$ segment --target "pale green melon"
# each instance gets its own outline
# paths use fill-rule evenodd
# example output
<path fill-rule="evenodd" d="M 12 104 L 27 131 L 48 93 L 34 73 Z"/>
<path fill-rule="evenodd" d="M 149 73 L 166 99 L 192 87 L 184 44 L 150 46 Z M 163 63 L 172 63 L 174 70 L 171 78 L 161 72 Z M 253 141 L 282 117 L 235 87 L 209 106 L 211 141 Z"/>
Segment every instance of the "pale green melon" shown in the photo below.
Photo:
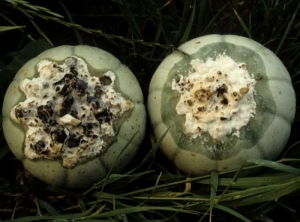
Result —
<path fill-rule="evenodd" d="M 173 161 L 177 168 L 189 174 L 196 175 L 206 174 L 213 170 L 220 171 L 237 169 L 248 159 L 256 158 L 273 160 L 277 158 L 285 146 L 290 135 L 291 127 L 294 118 L 296 102 L 295 99 L 295 93 L 291 83 L 291 78 L 284 65 L 275 54 L 260 44 L 250 39 L 233 35 L 208 35 L 202 37 L 196 38 L 189 41 L 180 46 L 178 50 L 169 55 L 158 67 L 151 81 L 148 100 L 148 109 L 153 130 L 157 140 L 169 129 L 161 144 L 161 149 L 168 158 Z M 177 115 L 175 107 L 179 99 L 179 93 L 171 89 L 171 83 L 177 73 L 187 77 L 191 60 L 198 58 L 204 61 L 209 57 L 215 58 L 217 54 L 225 53 L 237 62 L 246 62 L 249 73 L 253 74 L 256 81 L 255 87 L 257 94 L 255 97 L 257 107 L 256 113 L 249 123 L 241 129 L 239 137 L 234 136 L 230 142 L 220 143 L 215 143 L 212 139 L 210 135 L 203 135 L 193 140 L 183 132 L 183 124 L 186 117 Z M 212 153 L 208 148 L 213 146 L 216 148 Z"/>
<path fill-rule="evenodd" d="M 132 161 L 144 137 L 146 122 L 146 115 L 142 92 L 138 82 L 133 73 L 116 58 L 111 54 L 96 47 L 84 46 L 60 46 L 46 51 L 29 61 L 19 70 L 14 79 L 8 88 L 4 99 L 3 110 L 3 128 L 6 140 L 12 152 L 23 164 L 26 169 L 34 176 L 47 183 L 55 185 L 76 188 L 87 187 L 99 181 L 105 177 L 110 169 L 113 167 L 112 173 L 119 172 Z M 82 58 L 87 62 L 89 70 L 95 76 L 109 70 L 113 71 L 116 75 L 116 79 L 115 83 L 117 91 L 121 93 L 134 104 L 134 108 L 125 115 L 126 117 L 118 127 L 116 137 L 111 145 L 107 149 L 105 153 L 94 158 L 87 162 L 78 165 L 73 168 L 66 168 L 62 166 L 60 158 L 52 160 L 43 158 L 31 160 L 25 157 L 23 152 L 26 128 L 12 121 L 9 115 L 12 108 L 18 103 L 26 99 L 24 94 L 19 88 L 19 83 L 25 78 L 30 78 L 37 77 L 37 63 L 44 59 L 55 61 L 59 63 L 72 56 L 76 56 Z M 132 137 L 133 139 L 123 153 L 123 149 Z"/>

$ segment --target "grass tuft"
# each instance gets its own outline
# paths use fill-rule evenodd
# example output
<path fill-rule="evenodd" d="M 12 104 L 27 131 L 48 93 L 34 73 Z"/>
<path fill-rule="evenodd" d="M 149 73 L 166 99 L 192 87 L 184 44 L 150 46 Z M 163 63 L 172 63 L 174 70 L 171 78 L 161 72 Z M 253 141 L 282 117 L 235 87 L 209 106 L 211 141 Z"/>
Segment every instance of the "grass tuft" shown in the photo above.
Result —
<path fill-rule="evenodd" d="M 50 186 L 32 177 L 13 156 L 5 141 L 2 130 L 0 130 L 0 221 L 7 221 L 131 221 L 160 222 L 200 221 L 277 221 L 284 213 L 286 221 L 300 221 L 300 195 L 299 102 L 297 103 L 296 117 L 292 127 L 291 136 L 283 153 L 277 161 L 251 160 L 237 171 L 223 172 L 213 172 L 209 175 L 193 177 L 181 173 L 164 157 L 159 149 L 163 136 L 157 143 L 153 142 L 152 133 L 149 129 L 141 150 L 130 166 L 121 174 L 109 174 L 102 180 L 90 187 L 80 190 L 74 190 Z M 114 0 L 84 1 L 76 4 L 66 1 L 0 0 L 1 35 L 0 76 L 1 107 L 7 87 L 16 73 L 24 63 L 48 48 L 65 44 L 72 45 L 82 44 L 96 46 L 108 51 L 117 57 L 134 72 L 139 81 L 146 99 L 150 80 L 157 67 L 163 59 L 185 41 L 205 34 L 234 34 L 249 37 L 261 43 L 276 53 L 286 66 L 291 76 L 297 99 L 299 101 L 300 65 L 300 4 L 298 0 L 279 1 L 223 0 L 218 1 L 214 0 Z M 244 176 L 244 172 L 259 171 L 251 176 Z"/>

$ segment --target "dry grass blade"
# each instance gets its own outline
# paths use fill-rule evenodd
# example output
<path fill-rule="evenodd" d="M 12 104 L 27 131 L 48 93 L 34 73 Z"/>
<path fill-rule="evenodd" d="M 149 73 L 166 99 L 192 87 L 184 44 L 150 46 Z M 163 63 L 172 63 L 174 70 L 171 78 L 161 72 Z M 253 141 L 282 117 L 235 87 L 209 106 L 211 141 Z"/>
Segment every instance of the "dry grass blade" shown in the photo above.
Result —
<path fill-rule="evenodd" d="M 53 12 L 50 10 L 44 7 L 38 6 L 39 5 L 34 5 L 29 2 L 21 0 L 3 0 L 11 4 L 15 7 L 22 7 L 22 6 L 29 9 L 36 11 L 40 11 L 45 12 L 56 17 L 63 18 L 63 16 L 57 13 Z"/>
<path fill-rule="evenodd" d="M 23 26 L 0 26 L 0 32 L 7 31 L 15 29 L 20 29 L 25 27 Z"/>
<path fill-rule="evenodd" d="M 15 27 L 22 27 L 22 28 L 17 29 L 23 33 L 24 33 L 26 32 L 22 29 L 23 27 L 23 26 L 19 26 L 9 18 L 2 13 L 1 12 L 0 10 L 0 16 L 9 23 L 9 24 L 14 26 Z M 32 36 L 28 35 L 27 36 L 30 40 L 34 40 L 34 38 Z"/>

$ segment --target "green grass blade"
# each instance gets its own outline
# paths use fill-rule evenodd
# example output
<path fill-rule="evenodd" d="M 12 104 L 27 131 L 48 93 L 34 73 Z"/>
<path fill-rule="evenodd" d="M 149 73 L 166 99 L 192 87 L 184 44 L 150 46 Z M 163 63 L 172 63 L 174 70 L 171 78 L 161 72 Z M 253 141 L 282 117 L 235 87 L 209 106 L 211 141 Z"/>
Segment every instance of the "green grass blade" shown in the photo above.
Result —
<path fill-rule="evenodd" d="M 4 146 L 6 147 L 0 148 L 0 162 L 3 158 L 4 159 L 5 156 L 9 153 L 10 153 L 10 150 L 8 146 Z"/>
<path fill-rule="evenodd" d="M 216 205 L 215 208 L 223 211 L 234 216 L 242 221 L 246 222 L 250 222 L 252 221 L 241 214 L 234 210 L 228 207 L 221 205 Z"/>
<path fill-rule="evenodd" d="M 300 189 L 300 180 L 295 180 L 297 181 L 292 181 L 278 185 L 273 185 L 257 188 L 253 188 L 239 192 L 235 192 L 224 196 L 223 200 L 227 199 L 228 200 L 221 203 L 229 207 L 236 207 L 247 206 L 256 204 L 269 201 L 273 201 L 285 195 L 287 195 L 295 191 Z M 229 196 L 231 196 L 230 202 L 227 198 Z"/>
<path fill-rule="evenodd" d="M 211 174 L 211 179 L 210 177 L 211 183 L 210 200 L 210 210 L 212 213 L 212 210 L 215 204 L 215 199 L 217 192 L 218 188 L 218 184 L 219 178 L 218 173 L 216 171 L 212 171 Z"/>
<path fill-rule="evenodd" d="M 296 175 L 300 175 L 300 170 L 296 168 L 286 165 L 281 163 L 268 160 L 256 159 L 248 159 L 247 162 L 266 167 L 279 171 L 288 173 Z"/>
<path fill-rule="evenodd" d="M 127 17 L 127 15 L 129 16 L 129 20 L 128 23 L 133 25 L 129 28 L 133 30 L 133 32 L 131 32 L 136 34 L 134 35 L 138 38 L 141 38 L 141 30 L 132 12 L 132 11 L 129 6 L 128 1 L 124 0 L 116 0 L 116 1 L 119 5 L 119 7 L 124 7 L 123 9 L 124 13 L 124 17 Z"/>
<path fill-rule="evenodd" d="M 156 42 L 158 42 L 163 31 L 163 24 L 162 24 L 163 22 L 162 21 L 163 19 L 161 14 L 160 13 L 156 13 L 158 14 L 158 18 L 157 19 L 158 21 L 156 33 L 154 40 Z M 156 49 L 156 47 L 153 47 L 150 54 L 150 59 L 153 59 L 153 56 Z"/>
<path fill-rule="evenodd" d="M 61 6 L 67 15 L 68 19 L 70 23 L 74 23 L 73 19 L 69 11 L 62 1 L 60 0 L 58 0 L 58 2 Z M 71 27 L 73 28 L 73 31 L 76 38 L 78 42 L 78 44 L 82 45 L 83 43 L 83 41 L 78 29 L 76 26 Z"/>
<path fill-rule="evenodd" d="M 152 196 L 155 192 L 160 180 L 162 173 L 162 171 L 158 176 L 155 183 L 154 188 L 151 192 L 149 196 Z"/>
<path fill-rule="evenodd" d="M 148 174 L 150 174 L 154 172 L 154 170 L 150 171 L 147 171 L 141 172 L 134 174 L 133 173 L 127 174 L 126 173 L 120 174 L 110 174 L 110 176 L 106 179 L 105 179 L 98 184 L 104 184 L 105 183 L 106 185 L 111 184 L 117 181 L 124 179 L 126 180 L 126 183 L 123 183 L 119 186 L 123 186 L 128 184 L 134 181 L 139 178 Z M 97 185 L 99 186 L 101 185 Z"/>
<path fill-rule="evenodd" d="M 113 171 L 114 166 L 119 158 L 122 154 L 127 148 L 130 144 L 136 135 L 137 135 L 138 131 L 137 130 L 134 134 L 128 141 L 122 149 L 118 156 L 117 157 L 108 172 L 106 177 L 102 180 L 95 184 L 90 188 L 86 191 L 85 190 L 84 195 L 88 194 L 89 193 L 93 190 L 98 188 L 101 187 L 101 191 L 103 191 L 104 187 L 106 186 L 107 182 L 111 182 L 113 181 L 109 181 L 109 179 L 111 175 L 112 169 Z M 113 180 L 114 181 L 118 180 L 122 177 L 120 176 L 118 177 L 114 177 Z"/>
<path fill-rule="evenodd" d="M 288 24 L 288 25 L 277 48 L 275 52 L 277 55 L 281 49 L 283 45 L 286 40 L 287 36 L 289 33 L 291 29 L 293 23 L 300 7 L 300 0 L 296 8 L 295 12 L 294 12 L 292 17 Z"/>
<path fill-rule="evenodd" d="M 248 198 L 250 198 L 254 196 L 257 196 L 270 191 L 270 190 L 274 188 L 274 185 L 268 185 L 270 186 L 265 186 L 261 187 L 251 188 L 239 191 L 231 192 L 224 194 L 222 198 L 219 202 L 227 202 L 244 200 Z"/>
<path fill-rule="evenodd" d="M 211 183 L 210 200 L 210 210 L 209 208 L 210 216 L 210 221 L 211 219 L 213 214 L 212 213 L 213 209 L 216 204 L 216 202 L 215 198 L 217 193 L 218 187 L 218 181 L 219 177 L 217 172 L 216 171 L 212 171 L 211 174 L 211 179 L 210 177 Z"/>
<path fill-rule="evenodd" d="M 196 6 L 196 1 L 194 1 L 194 3 L 192 7 L 192 12 L 190 18 L 183 34 L 181 40 L 180 38 L 179 45 L 180 45 L 187 41 L 189 37 L 191 30 L 193 26 L 195 16 Z"/>
<path fill-rule="evenodd" d="M 211 28 L 211 27 L 216 20 L 219 16 L 224 10 L 227 6 L 228 4 L 228 3 L 224 5 L 214 16 L 209 22 L 202 32 L 202 34 L 206 33 L 209 28 Z"/>
<path fill-rule="evenodd" d="M 24 10 L 20 9 L 21 12 L 29 19 L 32 24 L 36 29 L 41 36 L 43 36 L 46 41 L 52 46 L 53 46 L 53 44 L 49 38 L 48 37 L 36 23 L 33 19 L 31 15 L 29 14 Z"/>
<path fill-rule="evenodd" d="M 76 194 L 76 198 L 77 198 L 78 205 L 82 211 L 86 211 L 87 209 L 86 210 L 86 205 L 84 201 L 83 196 L 81 193 L 77 193 L 79 194 Z"/>
<path fill-rule="evenodd" d="M 3 84 L 9 84 L 13 79 L 18 70 L 29 60 L 33 58 L 42 52 L 52 47 L 46 42 L 42 40 L 36 40 L 38 41 L 33 41 L 29 43 L 22 49 L 16 52 L 16 56 L 15 54 L 11 59 L 11 62 L 2 69 L 0 71 L 0 82 Z"/>
<path fill-rule="evenodd" d="M 150 151 L 138 166 L 132 170 L 127 173 L 130 174 L 132 173 L 145 164 L 152 158 L 159 147 L 161 143 L 168 132 L 169 130 L 168 128 L 166 131 L 157 141 Z"/>
<path fill-rule="evenodd" d="M 173 43 L 175 43 L 179 41 L 179 39 L 182 35 L 183 34 L 186 27 L 186 24 L 190 9 L 190 7 L 189 9 L 192 0 L 186 0 L 188 1 L 184 1 L 184 3 L 182 12 L 181 16 L 177 11 L 176 16 L 176 17 L 180 18 L 179 20 L 180 22 L 178 26 L 178 31 L 177 29 L 176 34 L 174 38 L 173 39 Z M 174 5 L 172 4 L 171 4 L 169 5 Z M 174 8 L 176 9 L 175 6 Z"/>
<path fill-rule="evenodd" d="M 219 178 L 219 183 L 218 181 L 219 186 L 228 186 L 230 185 L 230 183 L 232 188 L 241 188 L 245 189 L 249 188 L 265 186 L 275 184 L 279 184 L 283 182 L 289 181 L 295 178 L 295 175 L 287 174 L 282 174 L 284 175 L 271 176 L 267 176 L 247 177 L 243 177 L 239 178 L 233 183 L 232 184 L 231 185 L 232 180 L 231 178 Z M 211 184 L 211 180 L 209 179 L 204 179 L 202 180 L 197 181 L 194 183 L 205 184 Z"/>
<path fill-rule="evenodd" d="M 137 207 L 129 207 L 106 212 L 91 216 L 88 218 L 102 218 L 111 217 L 123 214 L 130 214 L 139 212 L 143 212 L 156 211 L 154 210 L 161 211 L 180 212 L 192 214 L 196 214 L 195 215 L 199 214 L 199 212 L 191 210 L 187 210 L 175 207 L 171 207 L 155 206 L 139 206 L 141 207 L 135 206 Z"/>
<path fill-rule="evenodd" d="M 241 25 L 247 34 L 249 38 L 252 38 L 251 33 L 249 29 L 243 20 L 239 15 L 238 13 L 233 6 L 231 6 L 233 11 L 234 11 L 234 13 Z"/>
<path fill-rule="evenodd" d="M 45 201 L 41 199 L 37 198 L 36 199 L 36 200 L 40 207 L 41 207 L 46 210 L 46 211 L 52 215 L 60 215 L 60 214 L 52 205 Z"/>
<path fill-rule="evenodd" d="M 3 178 L 0 178 L 0 193 L 1 195 L 4 191 L 5 193 L 5 188 L 8 188 L 10 184 L 8 183 L 10 182 Z"/>
<path fill-rule="evenodd" d="M 207 12 L 209 9 L 209 0 L 202 0 L 201 3 L 200 7 L 197 7 L 199 10 L 197 18 L 196 27 L 196 33 L 200 33 L 202 28 L 203 28 L 205 23 L 205 19 L 207 16 Z"/>

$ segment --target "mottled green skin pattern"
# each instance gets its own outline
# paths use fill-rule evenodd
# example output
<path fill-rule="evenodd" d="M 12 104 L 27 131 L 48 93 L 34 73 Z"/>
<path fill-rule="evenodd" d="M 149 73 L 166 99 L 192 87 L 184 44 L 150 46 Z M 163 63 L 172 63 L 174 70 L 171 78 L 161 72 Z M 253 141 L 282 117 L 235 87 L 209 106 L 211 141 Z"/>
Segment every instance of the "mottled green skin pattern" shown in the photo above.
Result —
<path fill-rule="evenodd" d="M 266 74 L 264 63 L 259 55 L 250 49 L 240 46 L 236 46 L 229 43 L 214 43 L 201 48 L 197 52 L 186 57 L 174 65 L 174 66 L 170 71 L 162 91 L 162 103 L 161 110 L 163 122 L 170 127 L 170 132 L 176 143 L 180 148 L 204 155 L 213 160 L 223 160 L 231 157 L 237 154 L 243 149 L 248 149 L 256 145 L 259 140 L 263 137 L 266 130 L 272 122 L 276 113 L 276 106 L 269 90 L 268 78 Z M 255 117 L 250 120 L 249 124 L 241 129 L 239 138 L 234 135 L 228 143 L 213 143 L 212 137 L 208 133 L 204 133 L 199 137 L 193 140 L 184 133 L 182 128 L 185 120 L 185 116 L 178 116 L 175 109 L 181 95 L 176 91 L 171 89 L 172 81 L 177 73 L 186 77 L 191 69 L 190 61 L 197 58 L 205 61 L 208 57 L 215 58 L 217 54 L 221 54 L 224 52 L 234 60 L 234 61 L 246 63 L 249 73 L 254 75 L 257 80 L 255 87 L 257 94 L 255 98 L 257 105 Z M 264 158 L 268 155 L 264 153 L 263 147 L 257 147 Z M 213 152 L 208 151 L 207 147 L 210 147 L 214 145 L 217 149 Z M 216 51 L 216 49 L 220 49 L 220 51 Z"/>

